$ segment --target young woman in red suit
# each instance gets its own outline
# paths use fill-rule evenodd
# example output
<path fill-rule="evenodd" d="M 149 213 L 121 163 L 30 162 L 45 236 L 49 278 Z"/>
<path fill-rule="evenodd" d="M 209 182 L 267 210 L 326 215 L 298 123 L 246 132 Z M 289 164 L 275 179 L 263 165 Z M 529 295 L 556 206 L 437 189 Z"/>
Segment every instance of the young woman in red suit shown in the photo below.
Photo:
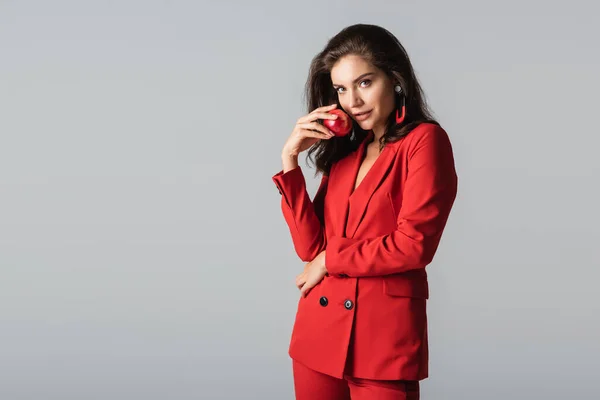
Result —
<path fill-rule="evenodd" d="M 333 37 L 312 62 L 306 87 L 309 114 L 299 119 L 282 151 L 283 169 L 272 177 L 282 196 L 281 207 L 297 254 L 307 265 L 295 281 L 301 293 L 289 349 L 293 364 L 295 394 L 297 400 L 388 399 L 419 399 L 419 381 L 428 377 L 428 338 L 426 304 L 429 294 L 426 267 L 434 257 L 457 193 L 457 178 L 451 144 L 447 133 L 431 116 L 407 53 L 395 36 L 380 26 L 358 24 L 346 28 Z M 299 153 L 306 150 L 323 177 L 312 201 L 307 193 L 304 174 L 298 164 Z M 329 112 L 336 108 L 351 116 L 352 134 L 335 137 L 325 126 L 324 120 L 339 118 Z"/>

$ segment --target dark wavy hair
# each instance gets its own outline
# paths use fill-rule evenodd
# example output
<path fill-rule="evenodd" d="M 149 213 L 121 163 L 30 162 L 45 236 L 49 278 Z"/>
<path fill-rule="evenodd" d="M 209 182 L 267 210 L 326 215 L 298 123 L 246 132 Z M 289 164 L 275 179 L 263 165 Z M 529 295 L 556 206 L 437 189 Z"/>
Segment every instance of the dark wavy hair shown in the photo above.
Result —
<path fill-rule="evenodd" d="M 328 41 L 324 49 L 313 58 L 306 83 L 304 96 L 309 113 L 319 107 L 336 103 L 341 110 L 337 93 L 333 86 L 330 73 L 332 68 L 338 60 L 349 55 L 359 56 L 388 75 L 394 83 L 400 85 L 405 96 L 406 114 L 404 121 L 396 125 L 395 112 L 391 113 L 380 144 L 382 148 L 386 143 L 394 142 L 405 136 L 418 125 L 425 122 L 440 125 L 432 116 L 425 99 L 423 91 L 416 77 L 406 50 L 395 36 L 387 30 L 377 25 L 355 24 L 345 28 Z M 332 164 L 355 150 L 367 134 L 354 120 L 352 135 L 319 141 L 308 150 L 308 158 L 316 167 L 316 174 L 321 173 L 328 174 Z M 400 96 L 395 96 L 398 109 Z"/>

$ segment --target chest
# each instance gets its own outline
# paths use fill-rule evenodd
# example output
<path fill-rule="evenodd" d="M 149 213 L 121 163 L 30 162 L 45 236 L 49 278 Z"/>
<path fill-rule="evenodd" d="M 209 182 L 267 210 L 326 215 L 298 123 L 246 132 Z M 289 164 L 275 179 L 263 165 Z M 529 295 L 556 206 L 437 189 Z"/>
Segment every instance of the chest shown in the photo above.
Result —
<path fill-rule="evenodd" d="M 394 147 L 388 146 L 381 150 L 378 145 L 371 147 L 366 146 L 355 153 L 335 164 L 330 173 L 327 191 L 324 200 L 324 213 L 326 232 L 329 236 L 356 237 L 367 237 L 389 233 L 396 228 L 396 221 L 402 202 L 402 188 L 405 177 L 404 158 Z"/>
<path fill-rule="evenodd" d="M 369 145 L 363 155 L 354 183 L 353 190 L 356 190 L 367 175 L 373 166 L 380 155 L 380 151 L 378 146 Z"/>

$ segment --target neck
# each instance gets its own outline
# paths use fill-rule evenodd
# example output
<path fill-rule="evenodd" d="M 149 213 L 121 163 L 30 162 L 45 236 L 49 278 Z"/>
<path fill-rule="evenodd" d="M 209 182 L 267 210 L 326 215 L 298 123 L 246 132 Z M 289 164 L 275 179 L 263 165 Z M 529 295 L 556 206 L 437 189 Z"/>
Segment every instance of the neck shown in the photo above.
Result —
<path fill-rule="evenodd" d="M 374 136 L 374 141 L 378 141 L 377 142 L 384 136 L 385 131 L 385 127 L 375 127 L 372 129 Z"/>

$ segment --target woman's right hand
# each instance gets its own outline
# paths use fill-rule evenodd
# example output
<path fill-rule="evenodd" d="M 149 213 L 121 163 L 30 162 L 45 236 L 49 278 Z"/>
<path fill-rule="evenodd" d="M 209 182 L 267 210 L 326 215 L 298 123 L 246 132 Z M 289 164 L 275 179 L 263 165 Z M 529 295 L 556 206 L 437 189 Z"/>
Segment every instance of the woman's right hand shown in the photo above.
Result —
<path fill-rule="evenodd" d="M 299 153 L 309 148 L 318 141 L 322 139 L 330 139 L 335 135 L 326 127 L 317 121 L 319 119 L 335 119 L 339 117 L 334 114 L 327 113 L 337 107 L 337 104 L 327 106 L 319 107 L 308 114 L 298 119 L 293 131 L 283 147 L 282 157 L 297 157 Z"/>

